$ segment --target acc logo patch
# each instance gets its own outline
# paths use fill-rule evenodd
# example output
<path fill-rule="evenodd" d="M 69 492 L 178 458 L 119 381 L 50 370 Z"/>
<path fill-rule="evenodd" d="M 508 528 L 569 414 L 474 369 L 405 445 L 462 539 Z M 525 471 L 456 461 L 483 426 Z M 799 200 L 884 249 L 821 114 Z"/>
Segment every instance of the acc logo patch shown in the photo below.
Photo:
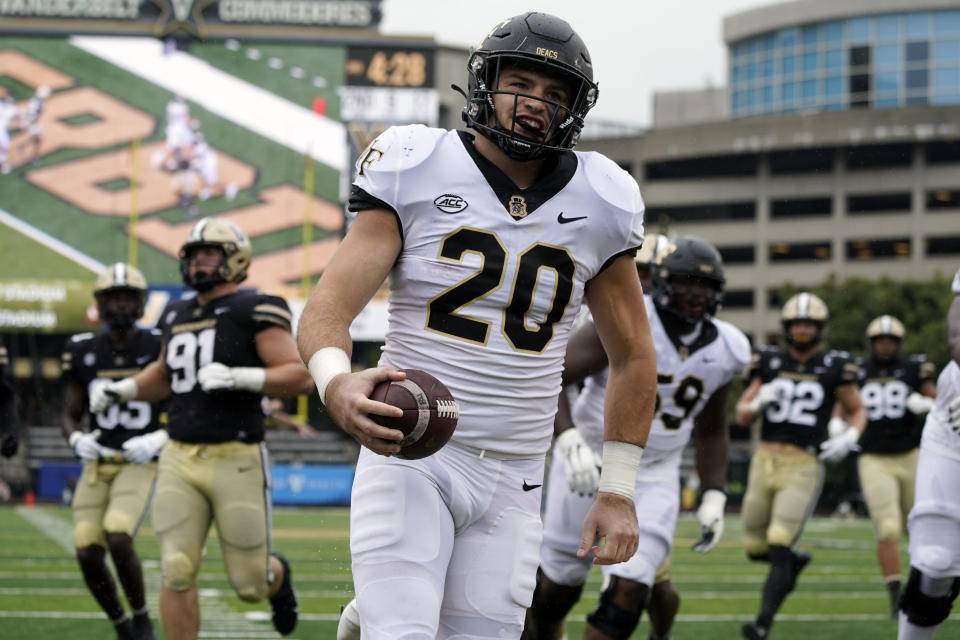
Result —
<path fill-rule="evenodd" d="M 434 201 L 435 206 L 441 211 L 448 214 L 455 214 L 463 211 L 468 207 L 468 203 L 460 196 L 449 194 L 445 194 L 436 198 Z"/>

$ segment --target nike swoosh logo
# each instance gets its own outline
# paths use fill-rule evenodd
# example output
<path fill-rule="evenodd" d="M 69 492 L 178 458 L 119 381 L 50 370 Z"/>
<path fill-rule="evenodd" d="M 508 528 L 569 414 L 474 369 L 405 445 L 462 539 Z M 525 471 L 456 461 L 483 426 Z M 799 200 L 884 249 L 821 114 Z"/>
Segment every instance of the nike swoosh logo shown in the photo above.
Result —
<path fill-rule="evenodd" d="M 558 214 L 557 219 L 558 223 L 565 224 L 576 221 L 585 219 L 589 216 L 569 217 L 564 217 L 564 212 L 562 211 Z"/>
<path fill-rule="evenodd" d="M 541 487 L 543 485 L 541 484 L 528 484 L 524 479 L 522 486 L 523 491 L 530 491 Z"/>

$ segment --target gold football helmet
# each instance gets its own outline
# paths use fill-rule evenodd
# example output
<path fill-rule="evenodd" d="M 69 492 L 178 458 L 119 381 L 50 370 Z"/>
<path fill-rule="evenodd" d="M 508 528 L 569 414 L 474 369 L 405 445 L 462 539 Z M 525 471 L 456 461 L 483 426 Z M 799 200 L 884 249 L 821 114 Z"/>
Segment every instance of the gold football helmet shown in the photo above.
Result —
<path fill-rule="evenodd" d="M 901 321 L 890 315 L 881 315 L 870 322 L 867 327 L 866 332 L 866 336 L 868 340 L 881 336 L 890 336 L 900 340 L 904 339 L 905 333 L 905 328 Z"/>
<path fill-rule="evenodd" d="M 781 311 L 781 320 L 786 342 L 791 346 L 799 350 L 807 350 L 813 348 L 820 341 L 825 326 L 829 318 L 829 311 L 823 300 L 814 294 L 807 292 L 801 292 L 791 297 L 784 305 Z M 819 329 L 813 338 L 802 336 L 795 338 L 791 335 L 790 328 L 791 323 L 800 320 L 814 322 Z"/>
<path fill-rule="evenodd" d="M 199 291 L 205 291 L 222 282 L 239 283 L 246 279 L 252 256 L 251 244 L 247 236 L 235 225 L 228 221 L 213 217 L 208 217 L 200 220 L 194 225 L 180 251 L 179 255 L 181 275 L 186 285 Z M 190 271 L 191 250 L 202 246 L 219 248 L 223 254 L 221 261 L 212 273 L 198 272 L 191 276 Z"/>
<path fill-rule="evenodd" d="M 143 314 L 147 291 L 147 282 L 141 271 L 134 266 L 121 262 L 117 262 L 107 267 L 96 279 L 94 289 L 94 294 L 101 320 L 116 328 L 125 328 L 132 327 Z M 135 305 L 122 302 L 114 302 L 113 298 L 123 294 L 118 292 L 123 292 L 134 297 L 136 301 Z"/>

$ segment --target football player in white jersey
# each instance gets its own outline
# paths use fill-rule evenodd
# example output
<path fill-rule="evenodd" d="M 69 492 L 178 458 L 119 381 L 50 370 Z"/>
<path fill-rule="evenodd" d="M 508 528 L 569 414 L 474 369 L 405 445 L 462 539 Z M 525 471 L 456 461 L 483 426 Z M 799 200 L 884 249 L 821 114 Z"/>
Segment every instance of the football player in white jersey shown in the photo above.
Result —
<path fill-rule="evenodd" d="M 911 570 L 900 603 L 898 640 L 929 640 L 949 614 L 953 602 L 960 592 L 960 491 L 960 423 L 960 354 L 960 269 L 951 284 L 955 297 L 948 314 L 948 344 L 951 360 L 938 377 L 935 404 L 927 417 L 921 441 L 916 480 L 914 505 L 908 519 Z"/>
<path fill-rule="evenodd" d="M 655 356 L 632 254 L 643 242 L 643 203 L 635 180 L 601 154 L 573 152 L 585 116 L 598 96 L 588 51 L 567 21 L 534 11 L 497 24 L 470 57 L 465 121 L 477 134 L 412 126 L 391 128 L 371 143 L 360 159 L 349 205 L 358 214 L 306 305 L 299 324 L 298 343 L 332 419 L 363 445 L 353 486 L 350 529 L 353 576 L 364 640 L 443 637 L 518 638 L 533 594 L 541 535 L 540 507 L 545 455 L 550 445 L 567 337 L 582 302 L 586 299 L 611 358 L 602 476 L 597 499 L 583 525 L 580 556 L 593 552 L 596 563 L 618 563 L 634 555 L 639 534 L 633 504 L 634 480 L 654 409 Z M 400 368 L 417 368 L 437 376 L 450 390 L 460 406 L 459 424 L 449 444 L 420 461 L 395 458 L 403 433 L 376 425 L 369 415 L 397 416 L 400 409 L 368 399 L 377 382 L 403 379 Z M 390 275 L 389 324 L 380 366 L 351 374 L 349 324 Z"/>
<path fill-rule="evenodd" d="M 653 267 L 654 289 L 645 299 L 657 356 L 658 393 L 654 420 L 636 482 L 635 503 L 641 537 L 638 552 L 626 562 L 603 568 L 606 586 L 594 611 L 589 616 L 584 639 L 628 638 L 636 626 L 650 594 L 656 574 L 670 550 L 679 509 L 679 467 L 683 450 L 695 431 L 697 468 L 704 491 L 699 516 L 704 536 L 694 548 L 706 552 L 714 547 L 723 531 L 724 493 L 728 435 L 725 414 L 728 383 L 750 360 L 750 344 L 740 329 L 712 317 L 722 298 L 725 281 L 721 257 L 712 244 L 692 236 L 676 237 Z M 576 603 L 591 568 L 589 558 L 578 558 L 579 525 L 590 505 L 597 480 L 592 451 L 599 451 L 603 430 L 603 405 L 607 379 L 606 356 L 594 328 L 588 324 L 571 336 L 565 363 L 564 384 L 586 383 L 571 412 L 562 401 L 557 418 L 558 439 L 550 471 L 540 574 L 524 637 L 533 640 L 556 640 L 567 612 Z"/>

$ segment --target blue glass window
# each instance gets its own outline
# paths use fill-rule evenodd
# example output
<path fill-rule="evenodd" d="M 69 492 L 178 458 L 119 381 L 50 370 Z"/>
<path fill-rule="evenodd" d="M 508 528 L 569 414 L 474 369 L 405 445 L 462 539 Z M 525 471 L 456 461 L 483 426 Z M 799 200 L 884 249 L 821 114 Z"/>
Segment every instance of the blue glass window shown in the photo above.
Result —
<path fill-rule="evenodd" d="M 942 11 L 933 13 L 934 19 L 934 27 L 935 31 L 938 35 L 955 34 L 960 34 L 960 11 Z"/>
<path fill-rule="evenodd" d="M 926 94 L 918 95 L 908 96 L 904 102 L 908 105 L 923 105 L 928 104 L 928 98 Z"/>
<path fill-rule="evenodd" d="M 807 80 L 802 82 L 801 89 L 801 95 L 804 101 L 807 102 L 814 100 L 817 94 L 817 80 Z"/>
<path fill-rule="evenodd" d="M 797 88 L 797 83 L 793 82 L 781 84 L 781 100 L 785 103 L 791 103 L 796 100 Z"/>
<path fill-rule="evenodd" d="M 840 103 L 832 102 L 824 105 L 824 110 L 829 111 L 836 111 L 843 110 L 845 106 Z"/>
<path fill-rule="evenodd" d="M 843 36 L 843 29 L 844 23 L 839 21 L 825 23 L 822 28 L 823 30 L 823 39 L 827 42 L 838 42 L 842 40 Z"/>
<path fill-rule="evenodd" d="M 933 84 L 936 91 L 946 93 L 942 90 L 951 90 L 954 92 L 960 88 L 960 67 L 949 67 L 934 70 L 933 79 Z"/>
<path fill-rule="evenodd" d="M 825 67 L 828 69 L 835 69 L 843 66 L 843 51 L 838 49 L 835 49 L 826 51 L 825 56 Z"/>
<path fill-rule="evenodd" d="M 785 75 L 793 74 L 796 69 L 796 56 L 785 56 L 781 62 L 781 73 Z"/>
<path fill-rule="evenodd" d="M 847 21 L 847 33 L 849 41 L 859 42 L 868 40 L 870 36 L 870 22 L 868 18 L 854 18 Z"/>
<path fill-rule="evenodd" d="M 840 76 L 828 76 L 825 80 L 825 94 L 828 96 L 835 96 L 843 94 L 843 78 Z"/>
<path fill-rule="evenodd" d="M 770 85 L 765 85 L 767 86 L 762 87 L 762 100 L 765 105 L 770 106 L 775 102 L 774 86 Z"/>
<path fill-rule="evenodd" d="M 907 37 L 927 36 L 929 34 L 930 22 L 930 14 L 926 12 L 910 13 L 906 15 L 906 33 Z"/>
<path fill-rule="evenodd" d="M 897 98 L 891 98 L 877 98 L 874 102 L 875 107 L 880 108 L 890 108 L 899 106 L 899 102 Z"/>
<path fill-rule="evenodd" d="M 775 48 L 776 40 L 775 36 L 771 34 L 771 35 L 764 36 L 761 40 L 760 48 L 764 51 L 771 51 Z"/>
<path fill-rule="evenodd" d="M 742 106 L 743 98 L 743 91 L 735 91 L 732 96 L 732 107 L 735 112 L 739 111 Z"/>
<path fill-rule="evenodd" d="M 878 39 L 884 40 L 895 39 L 899 38 L 900 19 L 900 15 L 884 15 L 876 18 L 876 27 Z"/>
<path fill-rule="evenodd" d="M 759 93 L 757 89 L 751 89 L 746 92 L 746 106 L 750 108 L 754 107 L 757 103 Z"/>
<path fill-rule="evenodd" d="M 801 28 L 801 35 L 802 43 L 806 46 L 813 46 L 817 44 L 818 40 L 818 25 L 806 25 Z"/>
<path fill-rule="evenodd" d="M 940 40 L 934 43 L 934 58 L 937 62 L 944 63 L 960 63 L 960 40 Z"/>
<path fill-rule="evenodd" d="M 785 48 L 791 48 L 796 45 L 798 37 L 798 28 L 787 28 L 789 29 L 784 29 L 778 32 L 777 37 L 780 47 Z"/>
<path fill-rule="evenodd" d="M 918 42 L 907 42 L 905 52 L 906 52 L 905 59 L 908 62 L 925 62 L 928 60 L 929 52 L 929 44 L 925 41 L 920 41 Z"/>
<path fill-rule="evenodd" d="M 817 53 L 805 53 L 802 58 L 802 67 L 804 72 L 807 73 L 815 72 L 817 69 Z"/>
<path fill-rule="evenodd" d="M 896 45 L 884 45 L 875 47 L 875 59 L 877 67 L 895 67 L 899 65 L 902 58 L 902 46 L 898 44 Z"/>
<path fill-rule="evenodd" d="M 935 104 L 948 104 L 953 105 L 960 104 L 960 93 L 953 93 L 951 94 L 939 94 L 935 95 L 932 101 Z"/>
<path fill-rule="evenodd" d="M 737 84 L 741 81 L 742 73 L 742 65 L 736 65 L 732 67 L 731 74 L 731 84 Z"/>
<path fill-rule="evenodd" d="M 774 74 L 774 63 L 773 59 L 767 59 L 762 62 L 761 77 L 765 79 L 771 78 Z"/>
<path fill-rule="evenodd" d="M 875 74 L 875 84 L 877 92 L 896 92 L 899 87 L 900 73 L 893 71 L 891 72 L 879 72 Z"/>
<path fill-rule="evenodd" d="M 755 53 L 758 48 L 758 41 L 755 37 L 754 39 L 749 40 L 745 43 L 744 48 L 745 53 L 749 55 Z"/>
<path fill-rule="evenodd" d="M 928 69 L 914 69 L 906 71 L 905 76 L 905 86 L 907 90 L 924 89 L 928 86 Z"/>

